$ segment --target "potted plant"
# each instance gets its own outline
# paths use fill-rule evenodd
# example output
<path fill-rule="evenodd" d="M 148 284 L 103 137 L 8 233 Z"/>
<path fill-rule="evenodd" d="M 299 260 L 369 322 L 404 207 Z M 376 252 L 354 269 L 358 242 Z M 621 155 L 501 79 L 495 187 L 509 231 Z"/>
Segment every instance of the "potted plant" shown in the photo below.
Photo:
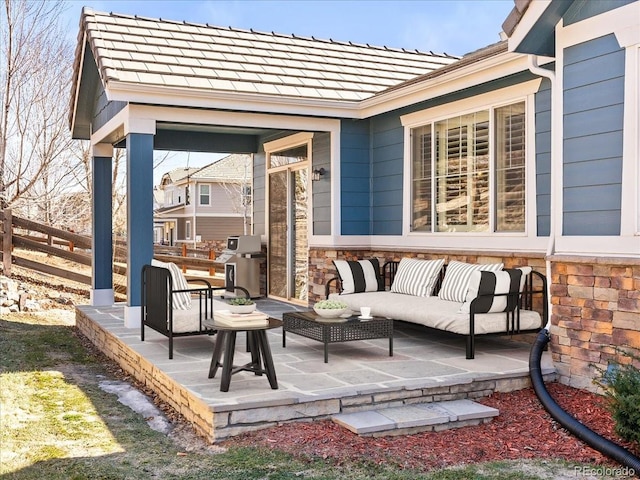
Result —
<path fill-rule="evenodd" d="M 256 308 L 256 304 L 252 299 L 248 298 L 242 298 L 238 297 L 227 300 L 227 303 L 229 307 L 229 311 L 233 313 L 252 313 Z"/>
<path fill-rule="evenodd" d="M 347 309 L 347 304 L 343 302 L 334 300 L 323 300 L 316 303 L 313 308 L 316 313 L 322 317 L 327 318 L 335 318 L 339 317 L 344 314 Z"/>

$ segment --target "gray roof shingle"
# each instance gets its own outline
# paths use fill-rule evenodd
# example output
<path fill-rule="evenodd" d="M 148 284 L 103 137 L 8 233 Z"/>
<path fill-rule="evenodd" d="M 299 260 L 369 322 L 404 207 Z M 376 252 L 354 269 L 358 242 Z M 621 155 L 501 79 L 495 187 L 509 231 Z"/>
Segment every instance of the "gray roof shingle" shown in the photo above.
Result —
<path fill-rule="evenodd" d="M 321 39 L 237 29 L 109 13 L 98 12 L 85 7 L 82 14 L 80 35 L 85 32 L 103 82 L 107 84 L 112 81 L 151 86 L 160 85 L 182 87 L 213 91 L 247 93 L 354 102 L 368 98 L 388 88 L 433 71 L 457 61 L 458 57 L 414 50 L 397 49 Z M 78 68 L 80 52 L 78 48 L 74 85 L 78 80 Z"/>

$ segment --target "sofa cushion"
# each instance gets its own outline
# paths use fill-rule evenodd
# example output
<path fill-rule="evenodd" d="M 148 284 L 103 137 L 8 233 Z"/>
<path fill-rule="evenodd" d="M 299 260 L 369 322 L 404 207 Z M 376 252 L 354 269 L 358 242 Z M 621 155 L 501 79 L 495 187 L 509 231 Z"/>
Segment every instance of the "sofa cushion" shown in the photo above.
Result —
<path fill-rule="evenodd" d="M 476 303 L 476 313 L 500 312 L 511 311 L 515 308 L 518 297 L 509 296 L 503 295 L 510 293 L 519 293 L 523 290 L 527 275 L 531 272 L 531 267 L 521 267 L 523 268 L 509 269 L 498 272 L 486 271 L 476 271 L 471 274 L 467 296 L 460 310 L 461 313 L 469 313 L 471 303 L 480 295 L 493 295 L 500 294 L 503 296 L 489 297 L 481 297 Z"/>
<path fill-rule="evenodd" d="M 420 296 L 430 296 L 438 277 L 444 263 L 444 259 L 428 260 L 402 258 L 400 262 L 391 287 L 391 292 Z"/>
<path fill-rule="evenodd" d="M 503 263 L 493 264 L 472 264 L 456 261 L 451 261 L 447 267 L 444 279 L 438 296 L 443 300 L 463 303 L 466 298 L 470 280 L 472 273 L 476 271 L 500 271 L 503 267 Z"/>
<path fill-rule="evenodd" d="M 445 301 L 436 296 L 422 297 L 384 291 L 382 292 L 367 292 L 354 294 L 341 297 L 335 293 L 330 294 L 329 299 L 338 299 L 346 303 L 351 310 L 358 311 L 363 306 L 370 306 L 372 315 L 411 322 L 433 328 L 458 334 L 469 334 L 469 314 L 459 313 L 461 304 L 457 302 Z M 505 312 L 480 314 L 475 316 L 474 333 L 479 334 L 507 332 L 507 320 Z M 537 312 L 529 310 L 520 310 L 520 321 L 519 325 L 522 330 L 530 330 L 541 328 L 541 317 Z"/>
<path fill-rule="evenodd" d="M 379 263 L 378 259 L 369 259 L 367 260 L 352 261 L 340 260 L 334 260 L 333 262 L 338 272 L 342 286 L 342 294 L 349 294 L 363 292 L 383 290 L 384 286 L 380 273 Z"/>

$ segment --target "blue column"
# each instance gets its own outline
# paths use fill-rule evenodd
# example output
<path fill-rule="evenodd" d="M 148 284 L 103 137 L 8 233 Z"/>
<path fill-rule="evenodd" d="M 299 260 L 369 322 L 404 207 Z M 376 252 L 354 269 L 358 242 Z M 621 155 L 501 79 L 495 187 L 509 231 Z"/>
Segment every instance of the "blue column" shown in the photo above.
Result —
<path fill-rule="evenodd" d="M 114 300 L 113 287 L 112 255 L 113 251 L 112 242 L 112 155 L 113 149 L 111 145 L 97 145 L 93 147 L 92 160 L 92 282 L 91 305 L 112 305 Z"/>
<path fill-rule="evenodd" d="M 153 135 L 145 134 L 129 133 L 126 140 L 127 158 L 127 244 L 128 248 L 127 259 L 127 307 L 139 307 L 141 303 L 141 270 L 143 265 L 150 263 L 153 255 Z"/>

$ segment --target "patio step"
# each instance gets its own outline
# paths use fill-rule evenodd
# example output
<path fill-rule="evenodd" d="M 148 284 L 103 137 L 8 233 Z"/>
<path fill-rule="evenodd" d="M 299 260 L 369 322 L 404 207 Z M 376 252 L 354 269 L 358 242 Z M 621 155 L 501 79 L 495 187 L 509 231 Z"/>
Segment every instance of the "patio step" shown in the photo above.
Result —
<path fill-rule="evenodd" d="M 375 410 L 333 415 L 332 420 L 336 423 L 361 436 L 377 436 L 400 435 L 429 431 L 437 431 L 489 422 L 494 417 L 500 414 L 498 410 L 467 399 L 459 400 L 412 404 Z"/>

